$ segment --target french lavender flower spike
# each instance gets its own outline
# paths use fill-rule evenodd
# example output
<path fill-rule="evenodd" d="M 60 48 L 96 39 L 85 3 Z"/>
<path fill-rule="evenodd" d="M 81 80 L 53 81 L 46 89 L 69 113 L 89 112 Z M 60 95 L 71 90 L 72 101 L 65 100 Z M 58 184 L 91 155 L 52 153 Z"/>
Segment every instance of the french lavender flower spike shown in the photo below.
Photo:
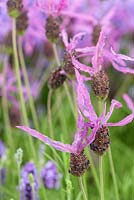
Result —
<path fill-rule="evenodd" d="M 60 142 L 56 141 L 53 140 L 37 131 L 26 126 L 15 126 L 18 128 L 28 133 L 34 137 L 40 140 L 46 144 L 47 144 L 54 147 L 56 149 L 60 151 L 69 152 L 71 152 L 72 148 L 71 150 L 71 145 L 67 144 L 64 144 Z"/>
<path fill-rule="evenodd" d="M 100 116 L 98 118 L 97 116 L 91 102 L 90 95 L 84 83 L 84 80 L 77 69 L 75 69 L 76 73 L 77 83 L 77 100 L 79 108 L 81 112 L 89 121 L 90 122 L 86 124 L 94 131 L 90 136 L 89 134 L 90 141 L 89 143 L 92 150 L 98 154 L 101 155 L 107 150 L 110 144 L 110 139 L 108 126 L 123 126 L 129 123 L 133 120 L 133 114 L 131 114 L 126 117 L 120 121 L 118 122 L 113 123 L 111 122 L 107 122 L 110 118 L 115 108 L 118 109 L 122 107 L 122 104 L 118 101 L 114 99 L 111 102 L 110 110 L 107 114 L 106 111 L 106 105 L 105 103 L 104 109 Z M 88 138 L 86 138 L 87 143 L 88 142 Z"/>
<path fill-rule="evenodd" d="M 78 129 L 76 133 L 75 132 L 74 140 L 72 144 L 73 145 L 68 144 L 64 144 L 58 141 L 55 141 L 51 139 L 37 131 L 28 127 L 24 126 L 18 126 L 16 127 L 26 132 L 36 138 L 38 138 L 38 139 L 60 151 L 70 153 L 70 167 L 69 171 L 72 175 L 77 176 L 82 176 L 89 166 L 89 161 L 85 154 L 84 153 L 84 148 L 90 144 L 95 138 L 96 133 L 99 127 L 99 124 L 94 127 L 90 134 L 90 136 L 88 136 L 88 123 L 85 122 L 82 116 L 79 111 L 79 115 L 77 123 Z"/>

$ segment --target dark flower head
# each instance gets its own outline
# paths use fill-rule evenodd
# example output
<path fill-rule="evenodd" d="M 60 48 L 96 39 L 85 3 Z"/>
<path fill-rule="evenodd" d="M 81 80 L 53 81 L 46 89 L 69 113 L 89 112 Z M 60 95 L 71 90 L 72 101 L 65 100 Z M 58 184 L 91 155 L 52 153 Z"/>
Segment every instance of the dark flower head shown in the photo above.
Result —
<path fill-rule="evenodd" d="M 53 72 L 50 76 L 48 80 L 48 84 L 49 88 L 54 89 L 56 89 L 63 85 L 63 84 L 67 77 L 66 78 L 66 74 L 64 70 L 60 67 L 58 69 Z"/>

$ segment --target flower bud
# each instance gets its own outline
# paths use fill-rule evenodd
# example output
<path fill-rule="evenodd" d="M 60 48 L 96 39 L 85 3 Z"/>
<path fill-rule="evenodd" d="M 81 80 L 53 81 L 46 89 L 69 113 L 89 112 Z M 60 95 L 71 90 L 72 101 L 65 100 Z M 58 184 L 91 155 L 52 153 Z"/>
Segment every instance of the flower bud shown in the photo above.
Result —
<path fill-rule="evenodd" d="M 101 99 L 106 99 L 109 93 L 110 88 L 109 87 L 109 79 L 107 75 L 104 70 L 100 70 L 99 72 L 95 73 L 92 77 L 91 85 L 92 89 L 97 97 Z"/>
<path fill-rule="evenodd" d="M 15 159 L 17 163 L 18 166 L 20 166 L 22 162 L 23 156 L 23 150 L 21 148 L 17 149 L 17 152 L 15 154 Z"/>
<path fill-rule="evenodd" d="M 70 173 L 75 176 L 82 176 L 89 167 L 89 161 L 85 154 L 84 155 L 84 151 L 83 151 L 78 155 L 76 155 L 72 153 L 70 155 L 70 166 L 69 173 Z"/>
<path fill-rule="evenodd" d="M 16 18 L 20 15 L 20 11 L 21 11 L 23 7 L 22 0 L 8 0 L 7 3 L 7 7 L 9 16 L 15 18 Z"/>
<path fill-rule="evenodd" d="M 63 67 L 66 73 L 70 75 L 74 75 L 75 73 L 74 66 L 72 62 L 70 54 L 67 52 L 64 53 L 63 62 Z"/>
<path fill-rule="evenodd" d="M 18 36 L 19 35 L 23 35 L 25 32 L 28 26 L 28 22 L 27 11 L 25 11 L 21 12 L 21 14 L 17 17 L 16 22 L 16 26 Z"/>
<path fill-rule="evenodd" d="M 46 29 L 46 36 L 48 39 L 49 40 L 54 43 L 55 42 L 58 40 L 60 31 L 60 24 L 57 18 L 55 18 L 51 15 L 49 15 L 46 20 L 45 31 Z"/>
<path fill-rule="evenodd" d="M 91 150 L 92 150 L 96 153 L 100 155 L 104 155 L 103 154 L 108 148 L 110 144 L 110 142 L 109 131 L 107 127 L 103 126 L 97 131 L 95 139 L 90 145 Z"/>
<path fill-rule="evenodd" d="M 64 70 L 60 67 L 61 68 L 59 68 L 51 74 L 51 75 L 48 80 L 48 86 L 53 89 L 56 89 L 63 85 L 63 84 L 66 79 L 66 74 Z"/>

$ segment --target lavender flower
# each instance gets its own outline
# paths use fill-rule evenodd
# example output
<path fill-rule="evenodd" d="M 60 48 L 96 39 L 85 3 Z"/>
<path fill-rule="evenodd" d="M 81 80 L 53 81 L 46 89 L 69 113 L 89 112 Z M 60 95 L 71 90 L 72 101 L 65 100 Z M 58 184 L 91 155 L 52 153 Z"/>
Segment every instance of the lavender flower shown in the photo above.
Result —
<path fill-rule="evenodd" d="M 88 125 L 84 120 L 82 116 L 79 111 L 79 114 L 77 124 L 78 129 L 74 137 L 74 141 L 73 141 L 72 145 L 68 144 L 64 144 L 58 141 L 53 140 L 37 131 L 26 126 L 17 126 L 17 128 L 27 132 L 34 137 L 38 138 L 46 144 L 51 146 L 60 151 L 66 152 L 70 153 L 70 168 L 69 172 L 74 175 L 77 176 L 81 176 L 86 170 L 89 166 L 89 162 L 87 158 L 84 153 L 84 148 L 90 144 L 91 143 L 92 143 L 95 137 L 95 134 L 98 127 L 95 126 L 92 130 L 90 135 L 88 135 Z"/>
<path fill-rule="evenodd" d="M 0 166 L 0 184 L 4 185 L 3 184 L 5 183 L 6 173 L 6 169 L 2 166 L 3 167 Z M 5 145 L 4 144 L 1 139 L 0 141 L 0 164 L 1 164 L 2 157 L 4 156 L 6 149 Z"/>
<path fill-rule="evenodd" d="M 21 179 L 20 190 L 20 194 L 21 198 L 19 199 L 23 200 L 25 199 L 27 200 L 31 200 L 35 199 L 37 200 L 38 198 L 38 194 L 37 194 L 39 186 L 38 178 L 36 169 L 35 165 L 31 162 L 28 163 L 27 162 L 23 168 L 22 167 L 21 174 Z M 34 180 L 35 181 L 31 184 L 29 176 L 31 174 L 32 174 Z"/>
<path fill-rule="evenodd" d="M 0 160 L 5 153 L 6 148 L 3 142 L 2 141 L 1 139 L 0 142 Z"/>
<path fill-rule="evenodd" d="M 44 167 L 41 172 L 41 176 L 44 186 L 48 189 L 57 189 L 61 186 L 60 185 L 61 174 L 58 172 L 56 164 L 52 161 L 48 161 Z"/>
<path fill-rule="evenodd" d="M 88 125 L 91 129 L 96 127 L 96 132 L 94 132 L 94 139 L 93 143 L 90 143 L 91 148 L 96 151 L 100 154 L 104 154 L 102 153 L 108 148 L 110 143 L 108 131 L 108 127 L 113 126 L 123 126 L 131 122 L 132 122 L 133 118 L 134 118 L 133 113 L 129 115 L 120 121 L 118 122 L 113 123 L 109 122 L 108 121 L 114 110 L 116 108 L 118 109 L 122 107 L 122 104 L 118 101 L 113 99 L 111 102 L 110 109 L 110 110 L 106 115 L 106 104 L 104 105 L 104 109 L 101 115 L 98 117 L 92 105 L 91 101 L 90 96 L 84 83 L 83 77 L 81 76 L 77 70 L 74 71 L 76 71 L 77 85 L 77 100 L 79 109 L 80 109 L 84 116 L 88 121 Z M 101 140 L 102 138 L 102 142 Z"/>
<path fill-rule="evenodd" d="M 17 110 L 14 110 L 14 114 L 19 114 L 19 107 L 20 107 L 19 103 L 16 98 L 16 93 L 18 93 L 18 88 L 16 84 L 16 79 L 15 75 L 10 67 L 8 66 L 6 71 L 5 80 L 5 86 L 6 84 L 5 88 L 8 101 L 9 101 L 13 104 L 11 105 Z M 39 80 L 37 80 L 35 81 L 30 78 L 31 90 L 31 95 L 35 98 L 39 97 L 38 96 L 39 87 L 40 83 Z M 28 92 L 26 87 L 23 83 L 22 89 L 25 101 L 26 103 L 28 100 Z M 4 74 L 2 73 L 0 73 L 0 96 L 2 96 L 2 92 L 1 88 L 3 87 L 4 78 Z M 23 73 L 21 78 L 23 79 Z"/>
<path fill-rule="evenodd" d="M 79 48 L 75 49 L 76 52 L 82 52 L 83 55 L 88 55 L 93 56 L 92 59 L 92 67 L 90 67 L 77 61 L 77 60 L 73 58 L 72 62 L 76 68 L 82 71 L 87 72 L 89 73 L 91 77 L 98 72 L 103 69 L 103 66 L 104 60 L 107 60 L 111 62 L 113 67 L 117 70 L 123 73 L 129 73 L 133 74 L 134 73 L 134 69 L 128 68 L 126 62 L 124 61 L 134 61 L 134 58 L 132 58 L 128 56 L 122 54 L 118 54 L 113 50 L 112 45 L 111 45 L 106 48 L 107 40 L 108 42 L 108 36 L 106 32 L 105 34 L 105 28 L 101 31 L 99 39 L 96 46 L 95 47 L 91 47 Z"/>

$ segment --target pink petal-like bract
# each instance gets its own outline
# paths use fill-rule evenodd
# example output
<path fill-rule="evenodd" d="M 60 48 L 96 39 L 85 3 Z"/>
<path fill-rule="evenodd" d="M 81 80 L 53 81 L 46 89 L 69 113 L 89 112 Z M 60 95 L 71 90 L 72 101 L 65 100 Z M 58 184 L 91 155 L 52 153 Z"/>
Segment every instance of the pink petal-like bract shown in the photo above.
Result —
<path fill-rule="evenodd" d="M 134 115 L 132 114 L 129 115 L 122 120 L 118 122 L 112 123 L 110 123 L 110 122 L 105 125 L 107 126 L 123 126 L 128 124 L 131 123 L 134 118 Z"/>
<path fill-rule="evenodd" d="M 70 152 L 69 153 L 73 150 L 72 149 L 71 145 L 67 144 L 64 144 L 60 142 L 56 141 L 53 140 L 37 131 L 26 126 L 15 126 L 18 128 L 26 132 L 36 138 L 37 138 L 42 141 L 46 144 L 51 146 L 60 151 L 66 152 Z"/>
<path fill-rule="evenodd" d="M 76 74 L 77 82 L 77 100 L 79 108 L 84 115 L 89 118 L 90 121 L 95 121 L 97 118 L 97 116 L 92 105 L 89 93 L 85 85 L 84 84 L 82 77 L 78 71 L 79 70 L 75 70 Z"/>
<path fill-rule="evenodd" d="M 110 106 L 110 110 L 106 115 L 104 119 L 103 118 L 102 123 L 104 123 L 105 124 L 109 119 L 113 112 L 115 108 L 119 108 L 123 106 L 122 105 L 119 101 L 113 99 Z"/>

